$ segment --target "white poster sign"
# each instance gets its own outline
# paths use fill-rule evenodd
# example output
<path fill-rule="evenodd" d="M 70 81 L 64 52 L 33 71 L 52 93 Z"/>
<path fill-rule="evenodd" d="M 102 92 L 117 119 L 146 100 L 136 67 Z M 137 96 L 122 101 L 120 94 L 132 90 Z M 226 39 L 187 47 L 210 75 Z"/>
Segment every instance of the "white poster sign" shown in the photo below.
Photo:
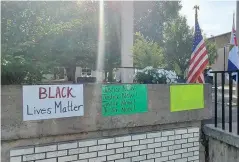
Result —
<path fill-rule="evenodd" d="M 27 86 L 23 86 L 23 119 L 24 121 L 33 120 L 50 119 L 54 118 L 58 118 L 78 116 L 83 116 L 84 114 L 83 91 L 83 85 L 32 85 L 34 86 L 29 85 Z"/>

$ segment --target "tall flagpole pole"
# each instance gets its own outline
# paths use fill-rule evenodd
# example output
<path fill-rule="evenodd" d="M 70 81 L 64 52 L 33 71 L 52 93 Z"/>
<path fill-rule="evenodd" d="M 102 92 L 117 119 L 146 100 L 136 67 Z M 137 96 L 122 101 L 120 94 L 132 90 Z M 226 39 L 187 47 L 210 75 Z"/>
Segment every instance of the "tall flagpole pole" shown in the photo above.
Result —
<path fill-rule="evenodd" d="M 237 85 L 238 81 L 237 83 L 238 76 L 236 74 L 237 79 L 236 77 L 235 90 L 235 96 L 239 97 L 237 96 L 238 90 L 238 83 Z M 235 31 L 236 29 L 236 38 L 238 38 L 237 32 L 238 34 L 238 29 L 237 29 L 239 24 L 238 23 L 237 19 L 236 21 L 236 26 Z M 235 12 L 233 14 L 233 26 L 235 27 Z M 238 3 L 237 1 L 237 6 L 236 11 L 238 14 L 238 6 L 239 8 Z M 238 17 L 237 18 L 238 20 Z"/>
<path fill-rule="evenodd" d="M 195 25 L 198 18 L 198 12 L 197 11 L 199 10 L 199 6 L 197 5 L 194 6 L 195 12 Z"/>
<path fill-rule="evenodd" d="M 199 10 L 199 6 L 197 5 L 194 6 L 195 12 L 195 26 L 198 18 L 198 12 L 197 11 Z M 197 78 L 196 83 L 198 83 L 198 79 Z M 200 76 L 199 75 L 199 77 L 200 77 Z"/>
<path fill-rule="evenodd" d="M 224 67 L 223 65 L 224 69 L 224 72 L 226 70 L 225 65 L 225 63 L 226 59 L 225 61 L 226 53 L 226 46 L 224 46 Z"/>

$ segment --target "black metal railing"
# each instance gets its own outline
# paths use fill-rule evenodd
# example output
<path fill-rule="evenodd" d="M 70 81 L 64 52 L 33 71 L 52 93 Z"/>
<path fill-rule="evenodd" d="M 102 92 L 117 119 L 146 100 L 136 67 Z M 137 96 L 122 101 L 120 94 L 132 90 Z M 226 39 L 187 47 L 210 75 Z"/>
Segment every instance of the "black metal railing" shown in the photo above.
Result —
<path fill-rule="evenodd" d="M 236 106 L 237 110 L 235 113 L 236 113 L 236 120 L 237 121 L 233 121 L 233 112 L 232 106 L 233 94 L 233 82 L 235 82 L 235 84 L 239 85 L 239 70 L 235 70 L 237 71 L 213 71 L 210 73 L 214 73 L 214 105 L 215 110 L 214 121 L 215 127 L 219 127 L 218 124 L 219 124 L 218 117 L 220 114 L 218 114 L 219 107 L 218 106 L 218 77 L 219 73 L 221 76 L 221 127 L 224 131 L 226 129 L 225 124 L 228 123 L 228 128 L 229 132 L 232 132 L 237 131 L 237 133 L 239 136 L 239 86 L 235 86 L 237 87 L 236 91 L 237 91 L 236 97 L 237 96 Z M 225 113 L 226 114 L 227 109 L 225 109 L 225 76 L 228 76 L 229 94 L 228 113 L 228 121 L 224 120 L 226 119 Z M 237 126 L 236 130 L 233 130 L 233 128 L 235 129 L 235 127 L 233 127 L 233 124 L 235 122 Z"/>

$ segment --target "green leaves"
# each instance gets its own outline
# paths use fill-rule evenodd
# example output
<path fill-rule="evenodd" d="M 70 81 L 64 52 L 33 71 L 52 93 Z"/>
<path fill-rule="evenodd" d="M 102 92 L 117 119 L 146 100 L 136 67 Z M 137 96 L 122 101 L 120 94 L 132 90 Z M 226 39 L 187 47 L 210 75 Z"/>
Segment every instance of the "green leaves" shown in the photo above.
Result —
<path fill-rule="evenodd" d="M 134 19 L 135 25 L 135 31 L 140 31 L 143 35 L 148 37 L 148 39 L 149 39 L 156 42 L 161 46 L 162 46 L 163 40 L 163 34 L 164 26 L 171 22 L 173 20 L 178 17 L 179 13 L 179 11 L 181 8 L 181 2 L 179 1 L 135 1 L 134 4 L 135 11 L 134 16 L 135 14 L 135 21 Z"/>
<path fill-rule="evenodd" d="M 179 17 L 171 22 L 165 27 L 164 32 L 164 40 L 165 58 L 169 68 L 171 69 L 175 69 L 178 74 L 183 75 L 185 70 L 189 66 L 188 63 L 192 52 L 193 32 L 189 27 L 187 24 L 186 18 L 181 16 L 179 16 Z"/>
<path fill-rule="evenodd" d="M 96 67 L 99 27 L 99 1 L 59 1 L 51 2 L 23 1 L 4 1 L 2 4 L 2 15 L 1 19 L 2 35 L 2 70 L 3 68 L 2 78 L 5 84 L 17 84 L 30 82 L 33 83 L 40 81 L 43 73 L 48 73 L 53 71 L 54 67 L 63 67 L 67 69 L 71 69 L 71 75 L 74 75 L 74 67 L 81 66 L 92 68 Z M 176 69 L 178 73 L 183 73 L 184 69 L 188 66 L 188 61 L 191 53 L 192 41 L 192 30 L 187 26 L 186 19 L 178 15 L 181 8 L 180 2 L 163 1 L 141 2 L 134 2 L 135 10 L 134 25 L 135 31 L 140 31 L 135 36 L 135 43 L 133 48 L 134 60 L 135 66 L 143 68 L 147 66 L 160 67 L 167 67 L 172 69 Z M 105 21 L 104 25 L 105 45 L 105 59 L 104 57 L 105 70 L 112 78 L 112 69 L 116 68 L 120 66 L 121 44 L 121 18 L 118 12 L 111 8 L 105 2 Z M 216 57 L 215 52 L 215 46 L 211 44 L 207 44 L 209 53 L 212 53 L 209 57 L 211 61 Z M 70 78 L 75 78 L 75 76 L 70 76 Z"/>
<path fill-rule="evenodd" d="M 54 67 L 59 66 L 68 69 L 73 69 L 77 66 L 82 66 L 91 68 L 95 68 L 97 58 L 98 40 L 99 14 L 99 2 L 95 1 L 88 2 L 90 1 L 54 2 L 36 2 L 32 1 L 24 2 L 2 2 L 2 56 L 5 57 L 5 61 L 9 60 L 10 63 L 4 67 L 5 72 L 14 71 L 14 68 L 17 68 L 24 73 L 24 77 L 15 83 L 25 82 L 26 78 L 30 81 L 34 81 L 31 76 L 26 77 L 25 73 L 27 67 L 31 69 L 27 70 L 30 72 L 37 63 L 40 72 L 53 71 Z M 107 70 L 112 69 L 118 65 L 119 65 L 120 55 L 120 30 L 119 26 L 120 19 L 119 15 L 114 14 L 114 12 L 108 9 L 105 3 L 105 11 L 107 11 L 105 26 L 106 45 L 105 43 L 107 54 L 105 60 L 107 66 Z M 13 62 L 22 67 L 19 61 L 16 60 L 15 56 L 21 56 L 26 60 L 29 60 L 29 64 L 33 67 L 29 67 L 27 61 L 23 68 L 13 66 Z M 40 73 L 36 72 L 36 74 L 43 75 Z M 73 75 L 69 78 L 75 78 Z M 13 81 L 9 81 L 9 83 L 13 83 Z"/>
<path fill-rule="evenodd" d="M 165 58 L 167 62 L 170 69 L 175 69 L 177 73 L 181 75 L 181 76 L 184 75 L 185 70 L 189 67 L 189 61 L 192 53 L 193 33 L 193 29 L 190 29 L 188 25 L 185 17 L 179 16 L 179 17 L 167 25 L 167 26 L 164 31 L 164 40 Z M 214 43 L 211 43 L 205 39 L 206 47 L 208 52 L 209 60 L 209 65 L 213 64 L 217 56 L 216 47 Z"/>
<path fill-rule="evenodd" d="M 216 47 L 216 44 L 213 42 L 209 42 L 206 38 L 205 40 L 206 48 L 208 53 L 209 65 L 210 67 L 213 63 L 214 65 L 215 60 L 217 59 L 218 55 Z"/>
<path fill-rule="evenodd" d="M 164 67 L 164 63 L 163 50 L 156 42 L 150 41 L 144 38 L 144 36 L 139 32 L 138 31 L 135 35 L 135 41 L 133 49 L 134 65 L 137 67 L 144 68 L 148 66 L 159 67 Z"/>
<path fill-rule="evenodd" d="M 166 67 L 174 70 L 182 77 L 189 64 L 190 57 L 192 53 L 193 33 L 195 31 L 188 26 L 186 18 L 182 16 L 180 16 L 178 12 L 181 8 L 180 3 L 159 1 L 161 2 L 152 2 L 151 6 L 145 6 L 152 9 L 144 14 L 136 23 L 137 28 L 140 33 L 136 33 L 134 47 L 133 46 L 134 56 L 134 65 L 143 68 L 147 66 L 162 67 Z M 206 46 L 208 51 L 209 61 L 209 65 L 213 64 L 217 56 L 216 48 L 214 43 L 210 43 L 205 39 Z M 145 39 L 143 35 L 147 37 Z M 159 12 L 159 7 L 161 9 Z"/>
<path fill-rule="evenodd" d="M 33 84 L 41 81 L 43 72 L 40 67 L 36 64 L 33 64 L 32 60 L 25 59 L 23 55 L 18 56 L 6 55 L 2 58 L 1 66 L 2 64 L 2 71 L 1 75 L 2 79 L 2 83 L 3 85 L 8 84 L 21 84 L 25 83 L 29 84 Z"/>

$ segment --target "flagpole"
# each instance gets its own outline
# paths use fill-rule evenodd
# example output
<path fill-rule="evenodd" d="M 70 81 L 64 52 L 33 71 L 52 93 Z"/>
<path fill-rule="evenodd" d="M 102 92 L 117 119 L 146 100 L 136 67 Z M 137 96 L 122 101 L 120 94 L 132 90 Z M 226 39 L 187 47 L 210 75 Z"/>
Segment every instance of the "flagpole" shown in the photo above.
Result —
<path fill-rule="evenodd" d="M 236 74 L 237 79 L 236 77 L 236 81 L 235 86 L 236 84 L 235 88 L 236 86 L 235 94 L 238 98 L 237 94 L 238 92 L 237 91 L 238 83 L 237 85 L 238 81 L 237 83 L 238 76 Z M 233 27 L 235 27 L 235 12 L 233 12 Z M 237 34 L 236 37 L 238 36 Z M 237 32 L 237 29 L 236 30 Z M 232 88 L 233 88 L 233 87 L 232 86 Z M 232 92 L 233 92 L 233 91 L 232 90 Z"/>
<path fill-rule="evenodd" d="M 225 62 L 226 50 L 226 46 L 224 46 L 224 72 L 226 70 L 225 67 Z"/>
<path fill-rule="evenodd" d="M 238 80 L 238 76 L 236 74 L 237 79 L 236 77 L 235 89 L 236 87 L 235 92 L 235 96 L 236 96 L 239 97 L 239 96 L 237 96 L 238 91 L 237 93 L 238 86 L 237 82 L 238 84 L 237 78 Z M 233 11 L 233 25 L 235 28 L 235 13 Z M 238 36 L 237 34 L 236 37 Z M 237 29 L 236 30 L 237 32 Z"/>
<path fill-rule="evenodd" d="M 237 93 L 237 87 L 238 87 L 237 83 L 237 79 L 236 77 L 235 85 L 235 94 L 238 98 Z M 235 26 L 235 13 L 233 11 L 233 29 Z M 237 78 L 239 76 L 236 75 Z M 232 88 L 234 87 L 233 85 Z M 236 36 L 237 38 L 237 35 Z M 231 43 L 231 42 L 230 41 L 230 43 Z"/>
<path fill-rule="evenodd" d="M 196 53 L 199 53 L 199 55 L 197 55 L 201 57 L 196 57 L 196 62 L 195 60 L 191 58 L 189 66 L 189 71 L 187 83 L 200 83 L 204 84 L 205 83 L 204 72 L 208 63 L 208 58 L 205 43 L 202 36 L 200 26 L 199 26 L 197 17 L 198 15 L 197 11 L 199 10 L 199 6 L 195 5 L 194 7 L 195 11 L 195 30 L 193 44 L 193 49 L 191 57 Z M 201 66 L 198 68 L 196 68 L 196 63 L 201 61 L 203 66 Z M 201 42 L 201 46 L 200 44 Z M 199 47 L 200 45 L 200 49 Z"/>
<path fill-rule="evenodd" d="M 197 23 L 198 17 L 198 12 L 197 11 L 199 10 L 199 6 L 197 5 L 194 6 L 195 12 L 195 25 Z M 199 83 L 199 80 L 197 78 L 196 83 Z M 196 31 L 196 26 L 195 29 Z"/>
<path fill-rule="evenodd" d="M 199 10 L 199 6 L 197 5 L 194 6 L 195 12 L 195 24 L 196 24 L 198 17 L 198 12 L 197 11 Z"/>

